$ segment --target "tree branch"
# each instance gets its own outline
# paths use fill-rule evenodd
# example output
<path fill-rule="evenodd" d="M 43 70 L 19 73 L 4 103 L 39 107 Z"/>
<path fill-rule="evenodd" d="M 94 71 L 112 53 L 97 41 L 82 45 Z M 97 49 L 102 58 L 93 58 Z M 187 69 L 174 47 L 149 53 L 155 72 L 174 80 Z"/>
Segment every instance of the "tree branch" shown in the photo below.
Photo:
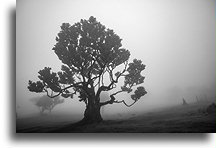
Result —
<path fill-rule="evenodd" d="M 117 92 L 112 94 L 113 96 L 119 93 L 124 92 L 123 90 L 119 90 L 121 91 L 117 91 Z"/>
<path fill-rule="evenodd" d="M 131 104 L 128 105 L 124 100 L 120 101 L 115 101 L 112 103 L 124 103 L 125 106 L 130 107 L 136 103 L 138 101 L 135 101 Z"/>
<path fill-rule="evenodd" d="M 111 99 L 107 101 L 103 102 L 100 103 L 100 106 L 103 106 L 108 104 L 119 103 L 123 103 L 125 106 L 130 107 L 135 104 L 138 100 L 133 100 L 135 101 L 131 104 L 127 104 L 124 100 L 119 101 L 115 100 L 117 99 L 113 96 L 123 92 L 128 92 L 124 90 L 120 90 L 110 95 L 110 97 Z"/>
<path fill-rule="evenodd" d="M 84 83 L 83 82 L 79 82 L 74 84 L 73 84 L 69 86 L 62 89 L 61 90 L 60 92 L 55 95 L 53 95 L 53 91 L 52 91 L 50 96 L 49 93 L 47 89 L 48 88 L 45 89 L 44 87 L 44 90 L 47 94 L 48 97 L 53 98 L 58 96 L 64 92 L 66 90 L 73 87 L 81 88 L 83 87 L 79 85 Z"/>
<path fill-rule="evenodd" d="M 109 104 L 113 104 L 114 100 L 115 102 L 115 97 L 112 95 L 110 95 L 110 97 L 111 99 L 107 101 L 103 102 L 100 103 L 100 106 L 103 106 Z"/>
<path fill-rule="evenodd" d="M 124 100 L 119 101 L 118 102 L 114 96 L 115 95 L 118 93 L 122 92 L 124 91 L 119 91 L 111 95 L 110 96 L 111 99 L 107 101 L 103 102 L 100 103 L 100 106 L 103 106 L 108 104 L 119 103 L 123 103 L 125 106 L 130 107 L 136 103 L 137 101 L 138 100 L 133 100 L 135 101 L 131 104 L 127 104 Z"/>
<path fill-rule="evenodd" d="M 45 89 L 44 90 L 47 94 L 48 97 L 53 98 L 58 96 L 62 93 L 61 92 L 57 93 L 59 94 L 53 95 L 53 92 L 50 96 L 48 91 L 49 90 Z"/>

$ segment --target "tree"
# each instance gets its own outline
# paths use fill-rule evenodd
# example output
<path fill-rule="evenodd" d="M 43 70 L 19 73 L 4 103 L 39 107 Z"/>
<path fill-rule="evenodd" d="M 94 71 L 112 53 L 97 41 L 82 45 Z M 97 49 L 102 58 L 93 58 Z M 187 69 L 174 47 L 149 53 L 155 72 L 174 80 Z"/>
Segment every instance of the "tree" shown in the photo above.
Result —
<path fill-rule="evenodd" d="M 55 106 L 64 102 L 64 99 L 60 99 L 60 98 L 59 96 L 54 98 L 47 97 L 45 94 L 44 96 L 43 96 L 39 98 L 32 98 L 31 101 L 34 102 L 35 105 L 40 109 L 40 113 L 43 114 L 45 110 L 49 110 L 47 111 L 51 112 Z"/>
<path fill-rule="evenodd" d="M 183 104 L 181 105 L 187 105 L 187 103 L 183 97 Z"/>
<path fill-rule="evenodd" d="M 52 50 L 53 50 L 63 64 L 60 72 L 56 73 L 51 71 L 51 68 L 47 67 L 39 71 L 39 81 L 35 82 L 29 81 L 28 86 L 29 91 L 39 93 L 44 92 L 51 98 L 53 98 L 60 95 L 66 98 L 73 98 L 77 93 L 80 102 L 84 102 L 86 105 L 84 116 L 80 123 L 97 123 L 103 120 L 100 113 L 100 108 L 105 105 L 116 103 L 122 103 L 129 107 L 135 103 L 143 96 L 147 93 L 143 86 L 138 86 L 144 82 L 144 76 L 140 73 L 145 69 L 145 65 L 139 60 L 135 59 L 129 63 L 130 52 L 127 49 L 123 48 L 121 43 L 122 39 L 110 29 L 106 29 L 106 27 L 99 22 L 92 16 L 87 20 L 80 19 L 81 21 L 71 26 L 68 22 L 61 25 L 61 29 L 56 38 L 56 43 Z M 123 92 L 132 93 L 131 98 L 134 102 L 132 104 L 128 104 L 123 100 L 117 100 L 115 96 L 116 95 Z M 103 102 L 100 101 L 100 94 L 104 91 L 111 91 L 110 100 Z M 123 84 L 120 88 L 117 88 L 117 83 L 121 81 L 121 79 L 124 79 Z M 133 93 L 132 88 L 136 86 L 138 87 Z"/>

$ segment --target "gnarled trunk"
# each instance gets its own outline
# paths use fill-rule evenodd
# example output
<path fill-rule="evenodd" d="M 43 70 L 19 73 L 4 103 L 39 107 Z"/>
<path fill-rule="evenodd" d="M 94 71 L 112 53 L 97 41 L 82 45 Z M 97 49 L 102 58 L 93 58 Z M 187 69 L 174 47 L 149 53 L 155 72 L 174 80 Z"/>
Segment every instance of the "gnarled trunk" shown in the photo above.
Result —
<path fill-rule="evenodd" d="M 98 123 L 102 121 L 103 121 L 102 117 L 100 113 L 100 106 L 99 102 L 94 99 L 88 99 L 88 105 L 87 103 L 86 109 L 84 113 L 84 117 L 80 122 L 83 124 L 87 124 Z"/>

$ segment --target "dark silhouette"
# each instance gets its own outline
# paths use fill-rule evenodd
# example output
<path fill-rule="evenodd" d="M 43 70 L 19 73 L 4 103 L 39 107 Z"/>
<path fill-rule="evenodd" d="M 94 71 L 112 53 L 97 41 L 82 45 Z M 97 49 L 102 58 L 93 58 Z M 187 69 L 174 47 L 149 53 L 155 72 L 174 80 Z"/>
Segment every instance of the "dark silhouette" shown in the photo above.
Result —
<path fill-rule="evenodd" d="M 50 98 L 46 96 L 43 96 L 39 98 L 35 98 L 31 99 L 32 103 L 33 101 L 34 103 L 39 109 L 41 114 L 43 114 L 45 110 L 48 110 L 50 114 L 51 112 L 55 106 L 64 102 L 64 99 L 60 99 L 60 98 L 59 96 L 54 98 Z"/>
<path fill-rule="evenodd" d="M 213 116 L 216 112 L 216 107 L 215 103 L 211 103 L 211 104 L 204 108 L 202 108 L 198 109 L 198 112 L 205 115 L 210 115 L 211 113 Z M 213 119 L 215 119 L 214 117 Z"/>
<path fill-rule="evenodd" d="M 66 98 L 73 98 L 74 95 L 79 94 L 79 102 L 84 102 L 86 105 L 86 109 L 84 113 L 84 118 L 79 122 L 83 124 L 96 123 L 103 121 L 100 112 L 100 108 L 105 105 L 116 103 L 122 103 L 129 107 L 135 103 L 143 96 L 147 93 L 144 87 L 139 85 L 143 83 L 145 77 L 140 74 L 145 69 L 145 65 L 139 60 L 135 59 L 129 63 L 130 52 L 124 48 L 122 46 L 120 37 L 112 30 L 107 28 L 91 16 L 88 20 L 81 19 L 81 21 L 72 25 L 68 23 L 62 23 L 61 30 L 56 38 L 56 44 L 52 50 L 54 51 L 63 64 L 60 72 L 56 73 L 51 71 L 51 68 L 47 67 L 39 71 L 39 81 L 35 82 L 29 81 L 28 90 L 37 93 L 45 92 L 51 98 L 53 98 L 60 95 Z M 138 86 L 136 89 L 131 96 L 131 98 L 134 102 L 128 105 L 124 100 L 118 100 L 113 96 L 125 92 L 130 93 L 135 86 Z M 101 92 L 113 90 L 109 100 L 100 103 L 100 96 Z M 124 83 L 118 91 L 115 85 L 119 82 L 120 78 L 124 78 Z"/>
<path fill-rule="evenodd" d="M 213 103 L 207 107 L 206 112 L 209 114 L 215 114 L 216 112 L 216 107 L 215 103 Z"/>
<path fill-rule="evenodd" d="M 187 103 L 183 97 L 183 104 L 181 105 L 187 105 Z"/>

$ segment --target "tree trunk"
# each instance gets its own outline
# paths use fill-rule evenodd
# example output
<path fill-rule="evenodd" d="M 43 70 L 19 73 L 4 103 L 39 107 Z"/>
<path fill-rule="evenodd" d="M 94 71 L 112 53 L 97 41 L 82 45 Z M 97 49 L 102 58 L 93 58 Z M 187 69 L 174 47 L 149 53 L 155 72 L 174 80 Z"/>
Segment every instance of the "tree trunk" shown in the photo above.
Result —
<path fill-rule="evenodd" d="M 97 103 L 98 102 L 93 99 L 89 99 L 86 109 L 84 113 L 84 117 L 81 121 L 80 120 L 81 124 L 89 124 L 98 123 L 102 121 L 103 121 L 102 117 L 100 113 L 100 106 L 99 102 Z"/>

